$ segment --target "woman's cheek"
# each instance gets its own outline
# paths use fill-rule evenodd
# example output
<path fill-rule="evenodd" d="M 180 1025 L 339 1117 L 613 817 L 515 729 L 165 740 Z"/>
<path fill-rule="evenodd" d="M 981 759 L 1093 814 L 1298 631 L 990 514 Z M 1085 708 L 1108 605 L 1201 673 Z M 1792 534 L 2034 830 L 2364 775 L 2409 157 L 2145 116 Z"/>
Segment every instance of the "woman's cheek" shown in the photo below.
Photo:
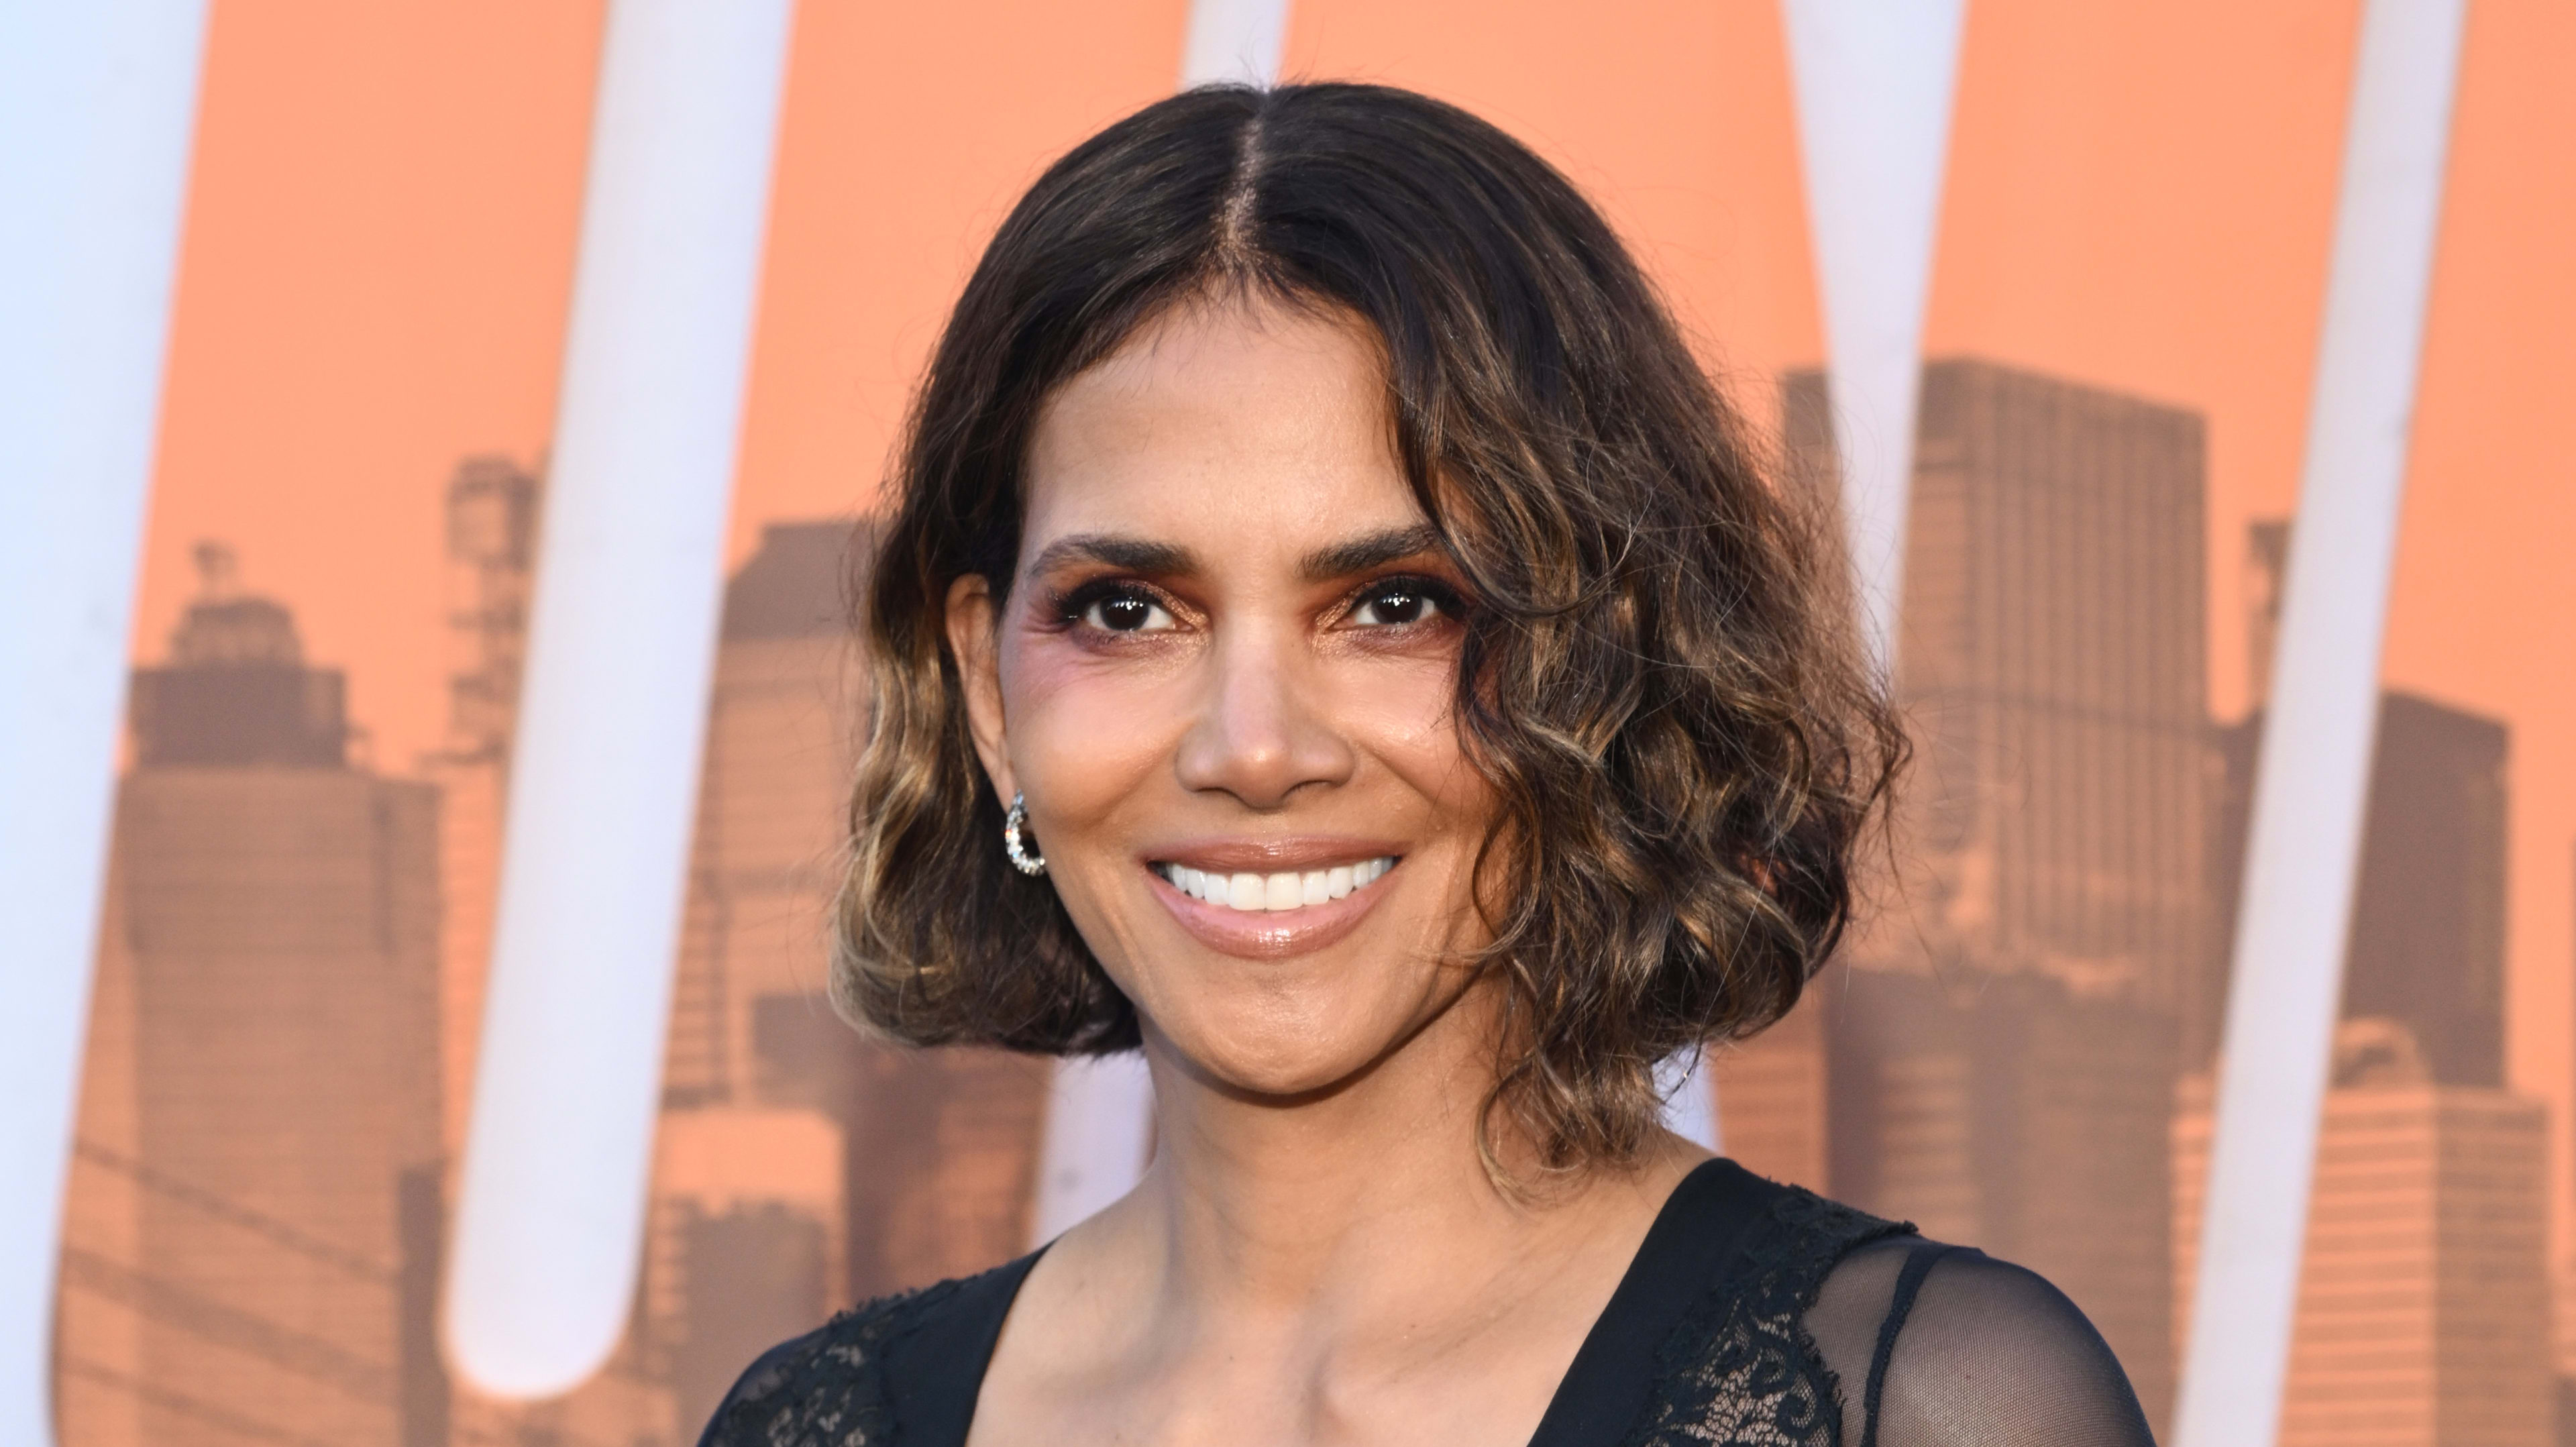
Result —
<path fill-rule="evenodd" d="M 1168 753 L 1182 718 L 1170 669 L 1139 666 L 1140 660 L 1102 656 L 1058 637 L 1039 636 L 1006 653 L 1002 675 L 1005 720 L 1014 767 L 1030 780 L 1029 792 L 1046 794 L 1045 809 L 1060 816 L 1092 814 L 1097 800 L 1123 798 L 1158 757 Z"/>
<path fill-rule="evenodd" d="M 1436 659 L 1371 660 L 1377 666 L 1359 671 L 1340 688 L 1339 712 L 1352 737 L 1366 741 L 1370 751 L 1386 762 L 1438 807 L 1460 793 L 1480 794 L 1485 786 L 1467 766 L 1454 712 L 1454 662 Z"/>

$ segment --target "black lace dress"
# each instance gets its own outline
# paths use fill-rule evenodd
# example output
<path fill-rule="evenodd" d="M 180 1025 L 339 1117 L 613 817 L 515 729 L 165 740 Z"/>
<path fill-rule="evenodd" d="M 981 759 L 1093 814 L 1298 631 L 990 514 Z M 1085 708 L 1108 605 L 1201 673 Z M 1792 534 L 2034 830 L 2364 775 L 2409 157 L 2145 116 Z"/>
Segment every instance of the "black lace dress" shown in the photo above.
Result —
<path fill-rule="evenodd" d="M 1757 1177 L 1722 1159 L 1699 1166 L 1674 1190 L 1559 1385 L 1529 1447 L 1684 1447 L 1688 1444 L 1743 1444 L 1747 1447 L 1967 1447 L 2153 1447 L 2144 1418 L 2119 1365 L 2080 1311 L 2040 1277 L 1969 1250 L 1926 1242 L 1911 1230 Z M 1033 1255 L 983 1274 L 872 1303 L 763 1355 L 743 1376 L 708 1425 L 700 1447 L 963 1447 L 989 1356 Z"/>

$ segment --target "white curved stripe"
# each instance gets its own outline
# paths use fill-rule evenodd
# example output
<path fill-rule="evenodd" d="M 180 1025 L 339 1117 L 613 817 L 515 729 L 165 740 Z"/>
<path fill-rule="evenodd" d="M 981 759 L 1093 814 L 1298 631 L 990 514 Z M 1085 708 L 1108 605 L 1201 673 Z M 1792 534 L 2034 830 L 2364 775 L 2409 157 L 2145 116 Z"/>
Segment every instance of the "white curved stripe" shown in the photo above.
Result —
<path fill-rule="evenodd" d="M 580 245 L 513 766 L 494 950 L 445 1321 L 454 1362 L 481 1390 L 514 1398 L 559 1394 L 593 1372 L 619 1341 L 634 1289 L 719 600 L 722 552 L 751 334 L 791 7 L 788 0 L 615 0 L 606 24 Z"/>
<path fill-rule="evenodd" d="M 203 44 L 204 0 L 88 0 L 0 6 L 0 802 L 0 916 L 8 935 L 0 972 L 0 1440 L 32 1444 L 51 1440 L 48 1386 L 58 1234 L 103 885 L 132 606 L 153 453 Z"/>
<path fill-rule="evenodd" d="M 1049 1100 L 1032 1223 L 1031 1246 L 1042 1246 L 1127 1193 L 1134 1186 L 1150 1155 L 1154 1097 L 1150 1075 L 1140 1053 L 1062 1060 L 1055 1069 Z"/>
<path fill-rule="evenodd" d="M 1181 72 L 1181 88 L 1230 81 L 1265 86 L 1275 82 L 1280 73 L 1291 0 L 1191 0 Z"/>
<path fill-rule="evenodd" d="M 1784 0 L 1811 233 L 1828 348 L 1829 395 L 1843 480 L 1843 507 L 1866 636 L 1891 674 L 1909 501 L 1922 334 L 1950 124 L 1965 0 Z"/>
<path fill-rule="evenodd" d="M 2466 0 L 2368 0 L 2358 53 L 2311 418 L 2255 800 L 2221 1064 L 2209 1184 L 2175 1439 L 2184 1447 L 2252 1447 L 2273 1442 L 2280 1417 L 2317 1138 L 2345 956 L 2377 706 L 2382 638 L 2439 217 Z"/>

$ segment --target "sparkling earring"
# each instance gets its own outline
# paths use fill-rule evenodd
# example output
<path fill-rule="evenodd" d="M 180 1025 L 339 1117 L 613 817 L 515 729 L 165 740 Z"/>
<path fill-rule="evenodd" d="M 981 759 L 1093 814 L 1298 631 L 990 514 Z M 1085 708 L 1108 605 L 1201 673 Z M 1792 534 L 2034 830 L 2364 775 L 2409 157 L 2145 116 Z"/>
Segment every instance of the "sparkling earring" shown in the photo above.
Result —
<path fill-rule="evenodd" d="M 1046 873 L 1047 864 L 1043 855 L 1029 853 L 1024 845 L 1023 832 L 1027 817 L 1023 794 L 1015 793 L 1006 816 L 1003 831 L 1005 853 L 1011 864 L 1023 875 L 1036 876 Z"/>

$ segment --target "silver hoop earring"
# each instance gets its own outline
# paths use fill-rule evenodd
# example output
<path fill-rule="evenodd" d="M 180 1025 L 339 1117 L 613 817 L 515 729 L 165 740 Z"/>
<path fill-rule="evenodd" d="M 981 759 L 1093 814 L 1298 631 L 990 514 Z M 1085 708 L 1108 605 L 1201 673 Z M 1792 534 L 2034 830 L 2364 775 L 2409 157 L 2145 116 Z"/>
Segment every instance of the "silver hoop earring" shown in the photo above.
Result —
<path fill-rule="evenodd" d="M 1023 832 L 1027 817 L 1023 794 L 1016 793 L 1008 809 L 1002 833 L 1006 857 L 1019 872 L 1027 876 L 1038 876 L 1045 873 L 1048 864 L 1042 855 L 1029 853 L 1024 845 Z"/>

